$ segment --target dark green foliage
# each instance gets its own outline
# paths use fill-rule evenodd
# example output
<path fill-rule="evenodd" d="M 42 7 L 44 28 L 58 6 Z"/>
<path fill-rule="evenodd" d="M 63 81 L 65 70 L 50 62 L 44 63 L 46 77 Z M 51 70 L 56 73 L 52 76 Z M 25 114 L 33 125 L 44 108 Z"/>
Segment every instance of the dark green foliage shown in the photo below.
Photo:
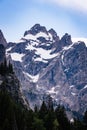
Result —
<path fill-rule="evenodd" d="M 54 126 L 54 122 L 56 118 L 55 115 L 55 113 L 54 113 L 50 111 L 49 111 L 47 115 L 46 113 L 45 120 L 45 126 L 47 130 L 53 130 Z"/>
<path fill-rule="evenodd" d="M 87 130 L 87 128 L 84 124 L 83 121 L 82 121 L 78 119 L 74 119 L 74 122 L 72 126 L 72 130 Z"/>
<path fill-rule="evenodd" d="M 4 62 L 0 64 L 0 73 L 3 77 L 4 76 L 10 73 L 14 73 L 13 70 L 12 63 L 11 65 L 10 61 L 8 65 L 6 59 L 4 59 Z"/>
<path fill-rule="evenodd" d="M 5 92 L 1 91 L 0 92 L 0 130 L 87 130 L 86 120 L 82 121 L 78 120 L 80 119 L 76 119 L 75 118 L 74 123 L 70 123 L 66 115 L 64 107 L 58 106 L 55 111 L 47 109 L 47 107 L 44 101 L 43 102 L 41 106 L 40 110 L 35 109 L 35 111 L 29 110 L 27 110 L 18 104 L 13 101 L 13 100 L 5 90 Z M 86 119 L 87 117 L 86 113 L 85 112 L 84 119 Z"/>
<path fill-rule="evenodd" d="M 15 111 L 14 113 L 15 107 L 16 107 L 14 103 L 6 92 L 2 92 L 1 90 L 0 95 L 0 128 L 3 130 L 13 130 L 11 129 L 15 128 L 16 124 L 15 119 L 16 121 L 15 116 Z"/>
<path fill-rule="evenodd" d="M 39 111 L 39 117 L 44 120 L 45 116 L 48 112 L 47 107 L 44 101 L 43 102 Z"/>
<path fill-rule="evenodd" d="M 70 123 L 65 112 L 65 111 L 64 107 L 59 105 L 56 109 L 55 111 L 57 119 L 60 125 L 61 130 L 70 130 Z"/>
<path fill-rule="evenodd" d="M 43 120 L 40 119 L 35 117 L 32 125 L 33 130 L 46 130 L 44 126 Z"/>

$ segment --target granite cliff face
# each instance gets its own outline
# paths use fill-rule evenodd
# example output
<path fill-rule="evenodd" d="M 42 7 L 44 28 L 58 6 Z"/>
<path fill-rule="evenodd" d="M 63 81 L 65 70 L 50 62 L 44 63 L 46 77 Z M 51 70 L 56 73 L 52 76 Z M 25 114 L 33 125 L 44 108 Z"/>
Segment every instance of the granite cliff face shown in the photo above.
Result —
<path fill-rule="evenodd" d="M 7 46 L 7 42 L 6 39 L 5 39 L 3 34 L 1 30 L 0 31 L 0 46 L 2 44 L 5 48 Z"/>
<path fill-rule="evenodd" d="M 0 31 L 0 63 L 3 62 L 3 61 L 5 57 L 5 49 L 7 45 L 7 43 L 1 30 Z"/>
<path fill-rule="evenodd" d="M 78 41 L 80 42 L 73 43 L 70 35 L 66 33 L 61 39 L 59 37 L 56 32 L 52 29 L 48 31 L 45 27 L 40 25 L 41 24 L 36 24 L 29 30 L 24 33 L 24 36 L 20 39 L 18 43 L 10 43 L 8 44 L 6 52 L 14 67 L 14 70 L 17 76 L 20 81 L 22 86 L 21 89 L 23 93 L 23 94 L 27 99 L 30 104 L 30 108 L 31 106 L 33 108 L 35 104 L 41 104 L 41 103 L 43 99 L 46 95 L 50 94 L 53 99 L 54 103 L 54 105 L 60 104 L 64 105 L 67 110 L 70 111 L 74 112 L 74 111 L 82 115 L 86 109 L 87 107 L 87 55 L 87 48 L 84 42 Z"/>

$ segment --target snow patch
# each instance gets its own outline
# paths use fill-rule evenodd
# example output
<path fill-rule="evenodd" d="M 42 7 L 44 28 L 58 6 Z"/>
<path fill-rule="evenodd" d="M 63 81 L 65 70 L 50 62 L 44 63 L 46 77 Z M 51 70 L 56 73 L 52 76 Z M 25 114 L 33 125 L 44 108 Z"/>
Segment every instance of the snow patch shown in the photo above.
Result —
<path fill-rule="evenodd" d="M 48 63 L 49 62 L 45 60 L 40 57 L 39 58 L 35 58 L 34 61 L 39 61 L 44 63 Z"/>
<path fill-rule="evenodd" d="M 51 59 L 59 55 L 57 54 L 59 53 L 52 54 L 50 53 L 54 50 L 46 50 L 42 48 L 37 48 L 32 45 L 33 44 L 28 44 L 25 49 L 27 50 L 31 50 L 29 51 L 34 50 L 36 52 L 34 53 L 38 55 L 42 58 L 40 59 Z"/>
<path fill-rule="evenodd" d="M 70 120 L 71 123 L 74 123 L 74 119 L 72 117 Z"/>
<path fill-rule="evenodd" d="M 76 94 L 77 93 L 71 92 L 71 93 L 74 97 Z"/>
<path fill-rule="evenodd" d="M 39 43 L 35 41 L 31 41 L 32 46 L 38 46 L 39 44 Z"/>
<path fill-rule="evenodd" d="M 72 85 L 69 87 L 72 88 L 76 86 Z"/>
<path fill-rule="evenodd" d="M 68 72 L 69 70 L 69 68 L 68 68 L 64 70 L 64 72 Z"/>
<path fill-rule="evenodd" d="M 39 74 L 35 75 L 34 76 L 27 73 L 28 72 L 22 72 L 30 78 L 30 82 L 36 83 L 37 82 L 39 78 Z"/>
<path fill-rule="evenodd" d="M 9 51 L 11 51 L 12 47 L 11 47 L 7 49 L 6 50 L 6 56 L 9 56 Z"/>
<path fill-rule="evenodd" d="M 25 49 L 28 50 L 32 51 L 30 50 L 36 50 L 35 46 L 34 48 L 33 45 L 28 43 L 28 44 Z"/>
<path fill-rule="evenodd" d="M 85 90 L 87 87 L 87 85 L 85 85 L 84 88 Z"/>
<path fill-rule="evenodd" d="M 6 53 L 10 51 L 11 51 L 12 47 L 11 47 L 7 49 L 6 48 Z"/>
<path fill-rule="evenodd" d="M 28 40 L 34 39 L 32 40 L 36 40 L 36 36 L 32 35 L 33 34 L 29 34 L 24 37 L 22 38 Z"/>
<path fill-rule="evenodd" d="M 64 52 L 66 50 L 68 50 L 72 48 L 74 44 L 71 44 L 71 45 L 63 47 Z"/>
<path fill-rule="evenodd" d="M 19 43 L 17 44 L 22 43 L 26 41 L 23 39 L 22 39 L 15 41 L 16 44 Z"/>
<path fill-rule="evenodd" d="M 55 91 L 55 87 L 52 87 L 49 91 L 48 89 L 48 93 L 53 94 L 57 94 L 57 91 Z"/>
<path fill-rule="evenodd" d="M 13 53 L 11 53 L 11 57 L 13 61 L 18 61 L 22 62 L 22 58 L 25 54 Z"/>
<path fill-rule="evenodd" d="M 64 55 L 65 51 L 64 50 L 61 56 L 62 63 L 64 66 Z"/>
<path fill-rule="evenodd" d="M 37 48 L 36 53 L 36 54 L 41 56 L 42 59 L 50 59 L 55 57 L 59 54 L 51 54 L 52 50 L 46 50 L 42 48 Z"/>
<path fill-rule="evenodd" d="M 39 32 L 39 33 L 35 35 L 29 34 L 22 38 L 28 40 L 33 40 L 31 39 L 36 40 L 38 39 L 36 38 L 43 37 L 47 40 L 49 40 L 49 35 L 47 35 L 47 34 L 43 32 Z"/>

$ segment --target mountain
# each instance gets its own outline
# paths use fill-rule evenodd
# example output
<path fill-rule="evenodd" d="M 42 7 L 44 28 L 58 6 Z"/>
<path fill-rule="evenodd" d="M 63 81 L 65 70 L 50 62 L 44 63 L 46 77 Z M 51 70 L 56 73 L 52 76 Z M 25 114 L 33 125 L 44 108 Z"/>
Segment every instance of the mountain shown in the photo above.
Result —
<path fill-rule="evenodd" d="M 43 26 L 39 24 L 35 24 L 30 30 L 25 31 L 24 35 L 18 42 L 14 43 L 9 42 L 6 51 L 7 56 L 8 60 L 10 60 L 13 65 L 16 75 L 21 83 L 21 89 L 23 94 L 28 101 L 30 105 L 31 108 L 34 108 L 35 104 L 36 104 L 40 105 L 42 101 L 47 97 L 45 96 L 50 94 L 56 107 L 58 103 L 59 104 L 64 105 L 67 111 L 71 113 L 73 113 L 71 112 L 78 114 L 78 113 L 82 115 L 86 110 L 87 106 L 87 76 L 87 49 L 86 44 L 82 41 L 80 41 L 73 43 L 71 39 L 71 36 L 67 33 L 60 39 L 56 32 L 52 29 L 48 30 Z"/>

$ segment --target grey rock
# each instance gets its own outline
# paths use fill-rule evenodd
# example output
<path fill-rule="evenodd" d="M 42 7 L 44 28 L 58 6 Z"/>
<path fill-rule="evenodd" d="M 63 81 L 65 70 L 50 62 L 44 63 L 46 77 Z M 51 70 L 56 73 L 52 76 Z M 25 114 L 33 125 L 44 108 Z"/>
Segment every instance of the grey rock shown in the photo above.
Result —
<path fill-rule="evenodd" d="M 0 31 L 0 44 L 4 45 L 5 48 L 7 45 L 6 39 L 5 39 L 3 34 L 1 30 Z"/>
<path fill-rule="evenodd" d="M 82 115 L 85 111 L 87 107 L 87 90 L 86 92 L 87 86 L 87 47 L 86 47 L 84 42 L 78 42 L 73 44 L 70 35 L 66 33 L 60 40 L 56 32 L 52 29 L 48 31 L 47 31 L 45 27 L 41 26 L 37 23 L 36 25 L 26 32 L 24 36 L 31 34 L 34 36 L 39 32 L 43 32 L 48 35 L 49 32 L 52 36 L 54 40 L 50 40 L 51 36 L 47 41 L 45 37 L 41 36 L 37 39 L 40 41 L 34 40 L 25 40 L 23 37 L 24 42 L 19 42 L 18 44 L 14 44 L 9 52 L 6 52 L 10 55 L 15 52 L 19 54 L 24 54 L 24 55 L 21 62 L 13 60 L 12 63 L 14 67 L 14 70 L 22 86 L 21 87 L 23 94 L 27 99 L 30 104 L 30 105 L 33 109 L 35 104 L 36 104 L 40 105 L 43 99 L 43 97 L 50 94 L 53 100 L 56 105 L 60 104 L 65 106 L 66 110 L 69 110 L 70 113 L 74 112 L 78 113 Z M 44 59 L 42 59 L 42 61 L 38 60 L 36 61 L 37 58 L 41 58 L 41 55 L 36 53 L 38 49 L 43 49 L 46 51 L 51 51 L 50 55 L 56 55 L 55 57 Z M 35 49 L 29 49 L 25 50 L 27 45 L 33 45 L 31 46 Z M 8 43 L 8 48 L 10 48 L 10 46 Z M 34 43 L 38 43 L 35 46 Z M 49 42 L 49 46 L 47 46 L 48 44 Z"/>

